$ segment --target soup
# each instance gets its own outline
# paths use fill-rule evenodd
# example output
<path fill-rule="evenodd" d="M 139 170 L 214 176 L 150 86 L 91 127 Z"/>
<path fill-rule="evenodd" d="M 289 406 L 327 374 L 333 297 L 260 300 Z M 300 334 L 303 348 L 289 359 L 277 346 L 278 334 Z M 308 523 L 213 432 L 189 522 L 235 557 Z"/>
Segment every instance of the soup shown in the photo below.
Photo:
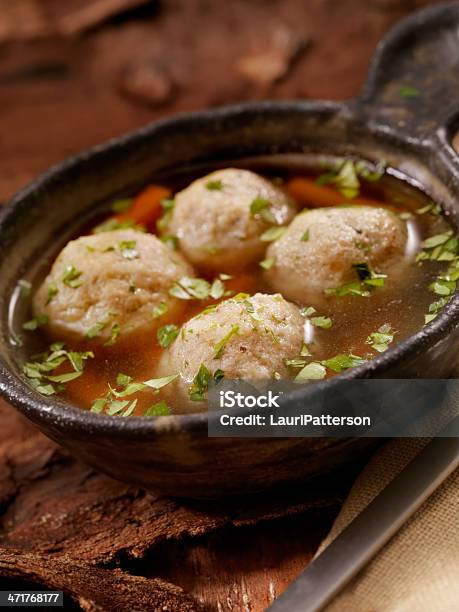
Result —
<path fill-rule="evenodd" d="M 11 343 L 16 344 L 26 380 L 43 395 L 59 394 L 80 408 L 116 416 L 156 416 L 205 410 L 209 381 L 223 378 L 290 379 L 303 383 L 328 378 L 372 359 L 432 321 L 453 295 L 459 275 L 458 240 L 436 203 L 383 163 L 375 164 L 353 159 L 322 158 L 319 163 L 306 156 L 280 156 L 246 160 L 221 169 L 198 168 L 191 172 L 166 176 L 135 194 L 107 203 L 103 212 L 86 224 L 42 273 L 20 281 L 11 304 Z"/>

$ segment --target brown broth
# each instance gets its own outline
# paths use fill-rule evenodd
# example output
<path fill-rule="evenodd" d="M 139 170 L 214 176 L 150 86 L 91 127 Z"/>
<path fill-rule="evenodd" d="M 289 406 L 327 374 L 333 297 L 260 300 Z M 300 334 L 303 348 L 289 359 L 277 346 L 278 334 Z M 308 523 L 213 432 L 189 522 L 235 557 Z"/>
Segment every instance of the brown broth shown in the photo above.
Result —
<path fill-rule="evenodd" d="M 338 354 L 354 354 L 367 359 L 378 356 L 366 342 L 369 335 L 387 322 L 397 332 L 392 346 L 416 332 L 424 325 L 424 316 L 432 302 L 439 298 L 428 289 L 430 284 L 450 262 L 425 261 L 422 265 L 410 264 L 400 276 L 388 277 L 383 288 L 374 289 L 369 297 L 329 297 L 320 313 L 333 319 L 333 332 L 305 324 L 305 341 L 309 344 L 313 361 L 327 359 Z M 83 376 L 68 383 L 62 394 L 65 399 L 81 408 L 90 409 L 95 399 L 105 395 L 109 383 L 113 385 L 119 372 L 132 376 L 138 382 L 155 377 L 156 365 L 162 350 L 158 343 L 154 332 L 140 344 L 97 348 L 90 340 L 79 346 L 66 347 L 75 350 L 93 350 L 96 358 L 87 360 Z M 411 213 L 412 217 L 407 220 L 412 249 L 419 250 L 422 239 L 451 229 L 445 218 L 431 213 L 416 214 L 416 210 L 426 206 L 430 201 L 424 193 L 387 172 L 380 180 L 373 182 L 361 181 L 360 198 L 373 201 L 398 213 Z M 295 163 L 260 160 L 256 163 L 242 163 L 237 165 L 250 168 L 283 184 L 291 178 L 306 177 L 314 180 L 321 173 L 301 166 L 301 159 L 296 155 Z M 273 293 L 263 280 L 258 264 L 233 275 L 233 279 L 225 283 L 226 289 L 252 294 L 258 292 Z M 187 185 L 193 179 L 205 175 L 210 169 L 206 168 L 191 174 L 178 175 L 167 180 L 163 178 L 158 182 L 175 192 Z M 40 331 L 27 335 L 24 352 L 29 357 L 39 350 L 47 350 L 51 340 Z M 142 415 L 147 407 L 161 399 L 161 395 L 154 395 L 150 389 L 136 394 L 138 401 L 135 414 Z M 178 326 L 198 313 L 207 305 L 216 301 L 190 301 L 182 320 L 173 320 Z M 206 406 L 197 403 L 197 412 Z M 292 377 L 298 372 L 292 369 Z"/>

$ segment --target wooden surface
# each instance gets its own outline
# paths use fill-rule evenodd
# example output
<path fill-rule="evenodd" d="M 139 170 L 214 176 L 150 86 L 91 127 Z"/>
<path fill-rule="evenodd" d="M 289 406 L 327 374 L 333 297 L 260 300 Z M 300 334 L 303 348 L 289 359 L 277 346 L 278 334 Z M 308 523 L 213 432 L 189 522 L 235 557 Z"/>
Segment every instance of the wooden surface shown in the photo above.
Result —
<path fill-rule="evenodd" d="M 53 0 L 0 0 L 0 201 L 5 201 L 38 173 L 72 153 L 167 114 L 248 99 L 277 98 L 345 98 L 357 94 L 377 41 L 395 20 L 418 7 L 432 2 L 409 0 L 307 0 L 231 0 L 175 0 L 146 2 L 133 0 L 66 0 L 65 5 Z M 168 500 L 113 481 L 74 460 L 31 427 L 9 407 L 0 402 L 0 588 L 29 584 L 64 589 L 67 609 L 104 610 L 216 610 L 223 612 L 255 612 L 264 610 L 308 562 L 332 522 L 359 466 L 341 475 L 271 498 L 202 505 Z"/>

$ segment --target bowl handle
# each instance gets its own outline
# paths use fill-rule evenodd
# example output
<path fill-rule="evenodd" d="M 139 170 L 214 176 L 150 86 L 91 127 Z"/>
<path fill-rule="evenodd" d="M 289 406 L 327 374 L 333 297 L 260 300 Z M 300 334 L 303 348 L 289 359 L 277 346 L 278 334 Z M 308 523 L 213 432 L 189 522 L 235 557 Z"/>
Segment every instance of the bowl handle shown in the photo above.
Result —
<path fill-rule="evenodd" d="M 397 24 L 379 44 L 372 62 L 368 78 L 357 104 L 358 110 L 378 129 L 390 130 L 417 145 L 437 144 L 454 154 L 449 144 L 449 139 L 453 129 L 459 126 L 454 124 L 459 117 L 459 2 L 438 5 L 415 13 Z"/>

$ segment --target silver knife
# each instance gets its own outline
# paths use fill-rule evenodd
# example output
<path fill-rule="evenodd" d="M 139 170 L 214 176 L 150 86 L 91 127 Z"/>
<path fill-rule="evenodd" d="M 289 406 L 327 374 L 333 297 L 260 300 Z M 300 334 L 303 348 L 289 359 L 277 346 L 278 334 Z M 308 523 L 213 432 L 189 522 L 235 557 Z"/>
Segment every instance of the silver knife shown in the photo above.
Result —
<path fill-rule="evenodd" d="M 459 465 L 459 417 L 456 417 L 437 437 L 431 440 L 427 445 L 400 473 L 342 532 L 305 570 L 299 577 L 269 608 L 269 612 L 316 612 L 324 608 L 339 592 L 376 554 L 395 534 L 407 520 L 433 492 Z"/>

